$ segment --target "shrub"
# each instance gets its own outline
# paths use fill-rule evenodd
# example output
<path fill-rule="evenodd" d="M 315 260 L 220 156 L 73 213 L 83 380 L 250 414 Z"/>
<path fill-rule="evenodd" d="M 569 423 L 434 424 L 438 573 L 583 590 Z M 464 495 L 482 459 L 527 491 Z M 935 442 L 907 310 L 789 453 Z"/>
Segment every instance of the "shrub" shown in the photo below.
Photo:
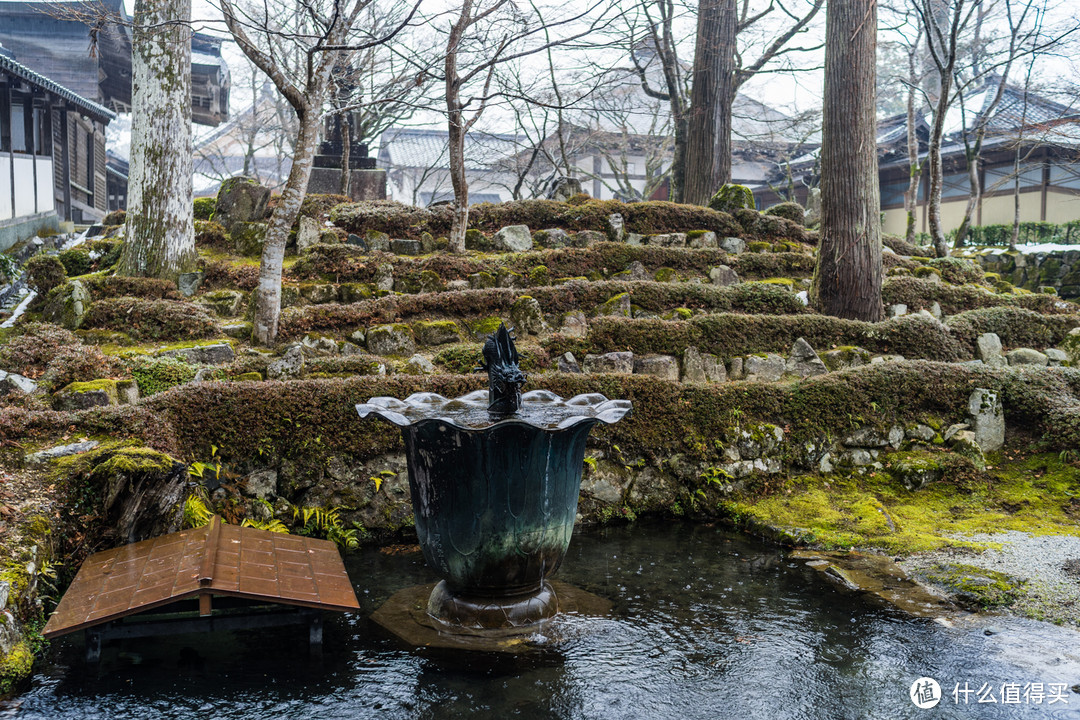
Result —
<path fill-rule="evenodd" d="M 32 257 L 27 261 L 25 266 L 28 284 L 35 288 L 40 296 L 45 296 L 54 288 L 64 283 L 67 278 L 67 272 L 61 261 L 57 257 L 41 253 Z"/>
<path fill-rule="evenodd" d="M 216 197 L 203 197 L 194 199 L 194 219 L 197 221 L 207 221 L 211 219 L 216 207 Z"/>
<path fill-rule="evenodd" d="M 59 253 L 58 258 L 63 265 L 68 277 L 74 277 L 86 274 L 92 271 L 93 265 L 89 250 L 85 245 L 68 249 Z"/>
<path fill-rule="evenodd" d="M 329 219 L 331 211 L 339 205 L 352 202 L 350 197 L 337 194 L 329 194 L 309 193 L 305 195 L 298 215 L 317 219 L 320 224 Z"/>
<path fill-rule="evenodd" d="M 151 300 L 130 297 L 104 298 L 93 303 L 83 325 L 89 328 L 103 328 L 125 332 L 137 339 L 145 340 L 202 338 L 215 333 L 217 329 L 215 322 L 202 307 L 194 303 L 164 300 Z"/>
<path fill-rule="evenodd" d="M 12 372 L 34 378 L 40 377 L 50 362 L 60 350 L 66 347 L 79 347 L 80 343 L 78 337 L 64 328 L 48 323 L 29 323 L 21 327 L 21 332 L 0 345 L 0 368 Z"/>
<path fill-rule="evenodd" d="M 105 355 L 96 346 L 69 345 L 59 349 L 49 362 L 41 378 L 42 384 L 45 389 L 54 391 L 64 387 L 73 382 L 84 382 L 102 378 L 112 378 L 126 375 L 125 368 L 117 359 Z"/>
<path fill-rule="evenodd" d="M 175 283 L 167 280 L 155 278 L 132 277 L 116 275 L 109 276 L 93 275 L 83 279 L 84 284 L 95 300 L 105 298 L 126 297 L 135 297 L 151 299 L 183 300 L 183 296 L 179 292 Z"/>
<path fill-rule="evenodd" d="M 234 264 L 226 261 L 219 260 L 200 263 L 205 274 L 202 287 L 206 289 L 236 289 L 246 291 L 254 290 L 258 286 L 259 267 L 255 265 L 241 264 Z"/>
<path fill-rule="evenodd" d="M 765 210 L 763 214 L 781 217 L 801 225 L 805 225 L 805 211 L 803 207 L 795 202 L 783 202 L 772 206 Z"/>
<path fill-rule="evenodd" d="M 883 284 L 882 296 L 885 306 L 899 303 L 907 305 L 910 312 L 931 308 L 934 302 L 938 302 L 941 309 L 947 316 L 979 308 L 1008 306 L 1024 308 L 1042 314 L 1068 314 L 1080 312 L 1080 306 L 1051 295 L 1036 294 L 1004 295 L 996 294 L 982 286 L 935 283 L 921 278 L 899 276 L 886 278 Z"/>
<path fill-rule="evenodd" d="M 755 208 L 755 203 L 752 191 L 747 186 L 733 183 L 726 183 L 720 187 L 708 202 L 708 207 L 717 211 L 731 213 L 741 208 Z"/>
<path fill-rule="evenodd" d="M 955 284 L 963 284 L 967 283 L 984 284 L 984 271 L 976 262 L 965 258 L 946 257 L 929 259 L 925 264 L 939 271 L 943 280 Z"/>
<path fill-rule="evenodd" d="M 883 244 L 891 249 L 897 254 L 903 256 L 919 256 L 924 254 L 925 249 L 909 243 L 903 238 L 897 235 L 883 233 L 882 238 Z"/>
<path fill-rule="evenodd" d="M 121 209 L 112 211 L 105 215 L 101 223 L 105 227 L 124 225 L 126 218 L 126 211 Z"/>
<path fill-rule="evenodd" d="M 93 264 L 92 269 L 96 271 L 111 268 L 119 261 L 122 250 L 122 241 L 118 239 L 101 239 L 88 241 L 85 245 L 90 254 Z"/>
<path fill-rule="evenodd" d="M 207 220 L 197 220 L 194 225 L 195 231 L 195 243 L 197 247 L 206 247 L 231 252 L 233 249 L 233 244 L 225 228 L 218 223 Z"/>
<path fill-rule="evenodd" d="M 172 387 L 190 382 L 194 379 L 198 368 L 175 357 L 164 357 L 154 358 L 146 356 L 138 356 L 128 361 L 128 367 L 139 388 L 140 394 L 146 396 L 156 394 Z"/>
<path fill-rule="evenodd" d="M 1018 307 L 1003 306 L 982 308 L 961 313 L 948 318 L 946 324 L 953 333 L 973 349 L 978 336 L 985 333 L 997 333 L 1004 347 L 1011 348 L 1021 347 L 1044 348 L 1060 344 L 1071 329 L 1080 325 L 1080 316 L 1066 314 L 1049 316 Z"/>

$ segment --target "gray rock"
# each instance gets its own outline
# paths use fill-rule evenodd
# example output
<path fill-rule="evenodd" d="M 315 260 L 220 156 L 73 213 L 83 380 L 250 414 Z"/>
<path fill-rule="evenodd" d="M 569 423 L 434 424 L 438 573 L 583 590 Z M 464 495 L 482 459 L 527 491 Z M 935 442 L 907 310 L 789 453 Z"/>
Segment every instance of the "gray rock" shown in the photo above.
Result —
<path fill-rule="evenodd" d="M 584 248 L 590 247 L 596 244 L 607 240 L 607 236 L 603 232 L 590 230 L 584 230 L 575 233 L 572 238 L 574 246 Z"/>
<path fill-rule="evenodd" d="M 117 395 L 119 404 L 136 404 L 140 398 L 139 388 L 137 382 L 133 380 L 117 380 Z"/>
<path fill-rule="evenodd" d="M 939 302 L 935 301 L 932 305 L 929 311 L 932 317 L 939 320 L 942 318 L 943 313 Z"/>
<path fill-rule="evenodd" d="M 1059 367 L 1068 363 L 1068 355 L 1063 350 L 1056 348 L 1048 348 L 1045 351 L 1050 367 Z"/>
<path fill-rule="evenodd" d="M 663 247 L 686 247 L 687 243 L 687 233 L 665 233 L 661 234 L 650 235 L 645 238 L 645 244 Z"/>
<path fill-rule="evenodd" d="M 203 367 L 197 370 L 192 382 L 197 383 L 206 382 L 210 380 L 213 372 L 210 368 Z"/>
<path fill-rule="evenodd" d="M 270 195 L 270 190 L 262 185 L 253 177 L 237 176 L 223 182 L 217 196 L 213 219 L 231 232 L 234 223 L 259 221 L 263 218 Z"/>
<path fill-rule="evenodd" d="M 777 381 L 782 377 L 786 369 L 786 361 L 782 356 L 771 353 L 761 355 L 751 355 L 746 357 L 743 362 L 746 380 L 757 381 L 766 381 L 770 382 Z"/>
<path fill-rule="evenodd" d="M 296 238 L 297 250 L 298 254 L 304 253 L 311 247 L 320 242 L 320 233 L 321 229 L 317 220 L 303 215 L 299 220 L 299 224 Z"/>
<path fill-rule="evenodd" d="M 558 371 L 565 373 L 581 373 L 582 371 L 579 364 L 571 352 L 567 352 L 558 358 Z"/>
<path fill-rule="evenodd" d="M 506 252 L 525 252 L 533 248 L 533 242 L 530 230 L 527 225 L 512 225 L 500 229 L 492 238 L 492 243 L 495 250 Z"/>
<path fill-rule="evenodd" d="M 634 361 L 634 373 L 648 375 L 675 382 L 679 381 L 679 367 L 677 359 L 671 356 L 654 356 L 650 357 L 636 357 Z"/>
<path fill-rule="evenodd" d="M 222 325 L 221 329 L 224 334 L 235 339 L 250 339 L 253 328 L 251 323 L 243 322 Z"/>
<path fill-rule="evenodd" d="M 651 276 L 643 264 L 639 261 L 636 260 L 631 262 L 627 269 L 630 280 L 650 280 Z"/>
<path fill-rule="evenodd" d="M 5 610 L 10 593 L 10 583 L 7 581 L 0 581 L 0 611 Z M 4 648 L 4 653 L 9 653 L 11 648 Z"/>
<path fill-rule="evenodd" d="M 536 234 L 534 240 L 543 247 L 550 248 L 561 248 L 571 244 L 571 239 L 569 234 L 564 230 L 560 228 L 554 228 L 550 229 L 546 229 Z"/>
<path fill-rule="evenodd" d="M 358 329 L 349 336 L 352 341 L 362 346 L 366 345 L 366 333 L 364 329 Z"/>
<path fill-rule="evenodd" d="M 194 272 L 183 273 L 178 276 L 177 283 L 179 292 L 186 297 L 191 297 L 197 292 L 203 281 L 205 273 L 199 271 Z"/>
<path fill-rule="evenodd" d="M 723 286 L 730 286 L 740 282 L 739 277 L 735 271 L 726 265 L 721 265 L 710 270 L 709 277 L 712 284 Z"/>
<path fill-rule="evenodd" d="M 471 283 L 467 280 L 456 279 L 454 280 L 447 281 L 446 285 L 447 291 L 459 291 L 471 289 Z"/>
<path fill-rule="evenodd" d="M 73 390 L 68 386 L 57 393 L 54 402 L 55 409 L 61 411 L 74 411 L 88 409 L 93 407 L 117 405 L 118 401 L 114 384 L 111 388 L 105 388 L 82 391 Z"/>
<path fill-rule="evenodd" d="M 871 362 L 871 355 L 869 351 L 858 347 L 843 347 L 823 352 L 820 356 L 825 365 L 831 370 L 840 370 L 852 367 L 858 367 L 866 365 Z"/>
<path fill-rule="evenodd" d="M 425 357 L 415 353 L 407 362 L 407 368 L 410 373 L 424 375 L 435 373 L 435 366 Z"/>
<path fill-rule="evenodd" d="M 688 234 L 687 245 L 691 248 L 718 248 L 716 232 L 708 231 L 698 233 Z"/>
<path fill-rule="evenodd" d="M 972 419 L 972 428 L 974 432 L 975 441 L 983 452 L 992 452 L 998 450 L 1004 445 L 1005 437 L 1005 423 L 1002 404 L 997 392 L 982 388 L 976 388 L 969 397 L 968 406 L 968 412 Z"/>
<path fill-rule="evenodd" d="M 220 365 L 231 363 L 235 360 L 235 351 L 230 343 L 218 343 L 209 345 L 175 349 L 158 353 L 158 357 L 174 357 L 182 359 L 186 362 L 193 364 Z"/>
<path fill-rule="evenodd" d="M 419 344 L 433 346 L 460 342 L 461 334 L 458 326 L 454 321 L 436 322 L 426 322 L 422 321 L 413 324 L 414 335 Z"/>
<path fill-rule="evenodd" d="M 394 284 L 393 267 L 389 262 L 379 265 L 375 274 L 374 282 L 376 289 L 385 292 L 392 292 Z"/>
<path fill-rule="evenodd" d="M 607 219 L 608 239 L 614 242 L 622 242 L 625 237 L 625 225 L 623 215 L 616 213 L 612 213 Z"/>
<path fill-rule="evenodd" d="M 299 377 L 303 372 L 305 365 L 305 359 L 302 348 L 298 343 L 290 347 L 285 353 L 282 358 L 269 364 L 267 368 L 267 378 L 273 380 L 282 380 Z"/>
<path fill-rule="evenodd" d="M 238 315 L 243 304 L 244 294 L 238 291 L 232 290 L 215 290 L 198 298 L 197 302 L 221 317 L 234 317 Z"/>
<path fill-rule="evenodd" d="M 875 459 L 871 452 L 865 449 L 860 448 L 856 448 L 843 453 L 840 460 L 842 464 L 848 464 L 857 467 L 863 467 L 872 465 Z"/>
<path fill-rule="evenodd" d="M 509 312 L 510 322 L 519 335 L 526 334 L 534 335 L 542 332 L 547 328 L 539 302 L 531 296 L 520 296 L 512 305 Z"/>
<path fill-rule="evenodd" d="M 377 355 L 396 355 L 405 356 L 412 355 L 416 348 L 412 330 L 404 324 L 378 326 L 368 330 L 366 338 L 367 351 Z"/>
<path fill-rule="evenodd" d="M 819 472 L 824 473 L 831 473 L 835 468 L 835 467 L 832 461 L 832 457 L 830 453 L 826 452 L 820 459 L 818 465 Z"/>
<path fill-rule="evenodd" d="M 961 430 L 953 435 L 950 441 L 950 446 L 953 451 L 970 459 L 975 465 L 977 469 L 981 471 L 986 469 L 986 463 L 982 449 L 976 440 L 976 436 L 974 432 L 969 430 Z"/>
<path fill-rule="evenodd" d="M 340 353 L 340 349 L 336 341 L 330 337 L 305 335 L 301 342 L 301 348 L 305 355 L 309 357 L 323 357 L 336 355 Z"/>
<path fill-rule="evenodd" d="M 562 326 L 558 332 L 569 337 L 582 338 L 586 337 L 588 333 L 588 323 L 585 312 L 578 310 L 568 312 L 564 318 Z"/>
<path fill-rule="evenodd" d="M 908 309 L 906 304 L 899 303 L 891 305 L 887 308 L 887 316 L 890 318 L 899 317 L 907 314 Z"/>
<path fill-rule="evenodd" d="M 703 383 L 710 382 L 723 382 L 727 380 L 727 374 L 723 363 L 716 355 L 700 353 L 696 347 L 688 347 L 683 356 L 683 371 L 682 378 L 683 382 Z"/>
<path fill-rule="evenodd" d="M 622 292 L 602 304 L 597 308 L 596 313 L 599 316 L 631 317 L 632 313 L 630 294 L 627 292 Z"/>
<path fill-rule="evenodd" d="M 388 252 L 390 249 L 390 237 L 387 233 L 375 230 L 368 230 L 365 235 L 364 241 L 366 248 L 369 252 Z"/>
<path fill-rule="evenodd" d="M 730 254 L 739 254 L 745 252 L 746 247 L 746 243 L 742 238 L 730 236 L 722 239 L 719 243 L 719 248 Z"/>
<path fill-rule="evenodd" d="M 338 298 L 338 288 L 334 284 L 326 283 L 320 284 L 305 284 L 299 287 L 300 295 L 314 304 L 323 304 L 336 301 Z"/>
<path fill-rule="evenodd" d="M 422 244 L 419 240 L 407 239 L 392 239 L 390 242 L 390 251 L 396 255 L 413 256 L 417 256 L 423 254 L 423 249 Z"/>
<path fill-rule="evenodd" d="M 346 244 L 359 247 L 366 251 L 367 249 L 367 244 L 363 237 L 353 233 L 349 233 L 346 238 Z"/>
<path fill-rule="evenodd" d="M 9 373 L 0 369 L 0 395 L 5 395 L 13 392 L 28 395 L 36 392 L 38 388 L 37 384 L 34 380 L 15 373 Z"/>
<path fill-rule="evenodd" d="M 44 307 L 42 311 L 42 318 L 46 321 L 61 325 L 70 330 L 75 330 L 80 328 L 90 308 L 91 302 L 91 295 L 80 280 L 76 279 L 66 282 L 51 298 Z"/>
<path fill-rule="evenodd" d="M 583 367 L 586 372 L 601 373 L 612 373 L 631 374 L 634 369 L 634 356 L 632 352 L 626 351 L 622 352 L 612 352 L 599 355 L 586 354 Z"/>
<path fill-rule="evenodd" d="M 957 424 L 950 425 L 943 434 L 943 440 L 948 443 L 957 433 L 968 430 L 970 427 L 970 423 L 955 423 Z"/>
<path fill-rule="evenodd" d="M 937 434 L 930 426 L 923 424 L 917 424 L 907 429 L 906 434 L 908 439 L 920 441 L 926 443 L 931 443 Z"/>
<path fill-rule="evenodd" d="M 979 336 L 976 341 L 977 347 L 977 357 L 982 360 L 984 364 L 991 366 L 1005 366 L 1007 362 L 1002 351 L 1002 347 L 999 336 L 994 333 L 986 333 Z"/>
<path fill-rule="evenodd" d="M 626 243 L 629 245 L 634 245 L 639 246 L 643 244 L 644 239 L 644 235 L 637 233 L 629 232 L 626 236 Z"/>
<path fill-rule="evenodd" d="M 99 441 L 90 440 L 88 441 L 59 446 L 26 455 L 24 459 L 25 464 L 30 465 L 40 464 L 56 458 L 65 457 L 86 452 L 95 448 L 99 445 Z"/>
<path fill-rule="evenodd" d="M 357 356 L 367 354 L 362 348 L 351 342 L 347 341 L 343 341 L 341 348 L 341 352 L 342 356 Z"/>
<path fill-rule="evenodd" d="M 563 202 L 565 202 L 575 195 L 582 193 L 582 185 L 580 179 L 564 176 L 560 176 L 552 180 L 546 192 L 547 199 Z"/>
<path fill-rule="evenodd" d="M 898 447 L 904 436 L 904 429 L 900 426 L 896 425 L 883 432 L 872 426 L 862 426 L 851 433 L 841 442 L 848 447 L 873 448 L 882 448 L 887 446 Z"/>
<path fill-rule="evenodd" d="M 733 380 L 744 379 L 744 362 L 742 357 L 735 357 L 730 360 L 728 371 L 728 377 Z"/>
<path fill-rule="evenodd" d="M 1019 348 L 1011 351 L 1006 355 L 1010 366 L 1024 365 L 1047 366 L 1049 361 L 1048 357 L 1044 354 L 1033 349 L 1027 348 Z"/>
<path fill-rule="evenodd" d="M 828 368 L 805 339 L 800 337 L 794 344 L 787 360 L 786 367 L 787 373 L 802 378 L 828 373 Z"/>
<path fill-rule="evenodd" d="M 267 229 L 266 223 L 258 222 L 238 222 L 231 226 L 230 235 L 233 241 L 235 251 L 240 255 L 248 257 L 260 257 Z"/>
<path fill-rule="evenodd" d="M 268 500 L 277 495 L 278 485 L 278 472 L 274 469 L 266 469 L 249 473 L 244 479 L 244 486 L 248 495 L 264 500 Z"/>

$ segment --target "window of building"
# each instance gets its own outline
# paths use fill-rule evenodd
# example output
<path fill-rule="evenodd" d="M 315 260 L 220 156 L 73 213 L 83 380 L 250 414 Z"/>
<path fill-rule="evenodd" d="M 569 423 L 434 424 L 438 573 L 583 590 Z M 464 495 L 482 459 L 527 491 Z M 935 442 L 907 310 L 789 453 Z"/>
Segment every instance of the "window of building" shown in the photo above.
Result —
<path fill-rule="evenodd" d="M 1075 162 L 1071 163 L 1063 161 L 1055 161 L 1050 170 L 1050 184 L 1054 186 L 1075 189 L 1080 189 L 1080 163 Z"/>
<path fill-rule="evenodd" d="M 1017 182 L 1013 164 L 1006 164 L 987 168 L 985 172 L 985 191 L 988 192 L 1012 190 Z M 1043 177 L 1043 166 L 1041 162 L 1036 162 L 1021 165 L 1019 176 L 1019 184 L 1021 188 L 1041 186 Z"/>
<path fill-rule="evenodd" d="M 33 109 L 34 152 L 38 155 L 46 156 L 51 154 L 51 121 L 48 108 L 44 105 L 36 104 Z"/>
<path fill-rule="evenodd" d="M 26 109 L 24 101 L 20 98 L 13 98 L 10 114 L 11 122 L 11 150 L 24 153 L 27 152 L 26 117 Z"/>
<path fill-rule="evenodd" d="M 967 197 L 971 194 L 969 178 L 967 172 L 944 175 L 942 183 L 942 198 L 950 198 Z"/>

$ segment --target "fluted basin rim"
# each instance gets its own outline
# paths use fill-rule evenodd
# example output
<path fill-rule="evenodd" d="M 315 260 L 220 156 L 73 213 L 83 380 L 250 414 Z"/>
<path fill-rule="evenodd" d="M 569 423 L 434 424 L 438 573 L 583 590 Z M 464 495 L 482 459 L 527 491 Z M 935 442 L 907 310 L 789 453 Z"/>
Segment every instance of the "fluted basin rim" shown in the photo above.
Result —
<path fill-rule="evenodd" d="M 453 399 L 431 392 L 414 393 L 403 400 L 391 397 L 373 397 L 366 403 L 356 404 L 356 410 L 361 418 L 375 415 L 403 428 L 419 425 L 428 422 L 441 422 L 464 431 L 484 431 L 508 425 L 523 425 L 547 431 L 567 430 L 585 422 L 601 422 L 613 425 L 632 411 L 632 403 L 628 400 L 610 400 L 600 393 L 579 394 L 567 400 L 547 390 L 534 390 L 523 394 L 521 410 L 514 414 L 502 416 L 490 414 L 484 417 L 488 401 L 488 390 L 478 390 Z M 461 421 L 466 414 L 479 421 L 470 423 Z M 551 417 L 554 413 L 564 417 Z"/>

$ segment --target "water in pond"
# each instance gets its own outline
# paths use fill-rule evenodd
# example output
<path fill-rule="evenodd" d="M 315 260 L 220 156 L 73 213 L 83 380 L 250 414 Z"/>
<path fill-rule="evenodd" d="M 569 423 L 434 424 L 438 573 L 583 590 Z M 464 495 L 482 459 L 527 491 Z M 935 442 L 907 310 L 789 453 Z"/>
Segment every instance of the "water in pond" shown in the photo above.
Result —
<path fill-rule="evenodd" d="M 308 662 L 305 630 L 296 629 L 135 641 L 105 648 L 101 670 L 91 677 L 81 663 L 81 638 L 54 643 L 53 658 L 39 673 L 32 689 L 0 714 L 22 719 L 231 718 L 560 718 L 739 719 L 1080 718 L 1080 696 L 1068 688 L 1080 681 L 1080 632 L 1027 621 L 1005 618 L 977 618 L 952 627 L 910 618 L 837 592 L 816 573 L 778 551 L 712 527 L 672 524 L 642 524 L 577 534 L 558 578 L 615 601 L 611 617 L 571 619 L 564 627 L 562 642 L 542 654 L 525 658 L 425 657 L 377 635 L 365 617 L 398 588 L 434 580 L 418 551 L 395 554 L 366 549 L 346 561 L 364 611 L 361 615 L 328 619 L 323 663 Z M 922 675 L 937 678 L 946 697 L 932 710 L 919 710 L 909 698 L 909 686 Z M 1002 705 L 1002 684 L 1019 684 L 1019 703 Z M 1021 692 L 1028 683 L 1043 683 L 1043 702 Z M 976 703 L 985 683 L 998 703 Z M 1061 683 L 1067 703 L 1050 701 Z M 959 704 L 951 695 L 959 683 Z"/>

